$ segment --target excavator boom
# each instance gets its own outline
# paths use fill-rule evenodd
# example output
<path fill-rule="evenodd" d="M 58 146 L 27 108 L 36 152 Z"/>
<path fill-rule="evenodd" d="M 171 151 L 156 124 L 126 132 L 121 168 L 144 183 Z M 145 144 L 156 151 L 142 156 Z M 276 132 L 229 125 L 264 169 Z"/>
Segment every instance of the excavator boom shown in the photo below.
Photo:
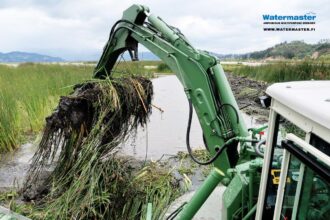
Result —
<path fill-rule="evenodd" d="M 229 182 L 229 178 L 226 173 L 227 170 L 237 165 L 239 159 L 239 153 L 237 149 L 239 140 L 244 140 L 248 135 L 248 133 L 229 84 L 222 68 L 215 57 L 206 52 L 195 49 L 178 29 L 170 26 L 164 22 L 161 18 L 149 13 L 149 8 L 139 5 L 133 5 L 124 12 L 121 20 L 117 21 L 111 30 L 108 43 L 107 41 L 102 56 L 95 69 L 94 76 L 97 78 L 102 78 L 111 77 L 111 72 L 114 65 L 118 58 L 123 52 L 128 50 L 133 60 L 137 60 L 138 43 L 143 45 L 157 56 L 170 67 L 182 84 L 190 104 L 190 112 L 193 105 L 196 112 L 203 131 L 204 139 L 209 150 L 215 167 L 204 183 L 188 205 L 187 204 L 181 214 L 181 219 L 190 219 L 198 210 L 213 190 L 221 181 Z M 244 150 L 243 143 L 240 150 Z M 187 143 L 189 146 L 189 139 Z"/>

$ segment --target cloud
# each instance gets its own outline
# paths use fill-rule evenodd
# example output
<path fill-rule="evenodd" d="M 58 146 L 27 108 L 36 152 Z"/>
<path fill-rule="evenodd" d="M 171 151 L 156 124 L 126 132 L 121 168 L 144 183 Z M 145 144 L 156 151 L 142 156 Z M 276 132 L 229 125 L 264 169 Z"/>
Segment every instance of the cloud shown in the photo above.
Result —
<path fill-rule="evenodd" d="M 264 49 L 282 41 L 301 40 L 314 43 L 323 38 L 328 38 L 330 34 L 330 17 L 329 13 L 330 7 L 327 0 L 321 0 L 316 2 L 292 0 L 264 1 L 260 0 L 240 1 L 208 0 L 201 1 L 171 0 L 164 1 L 156 0 L 141 0 L 137 3 L 148 5 L 153 13 L 157 14 L 170 24 L 178 27 L 197 48 L 213 51 L 219 53 L 240 53 Z M 1 29 L 0 42 L 1 52 L 5 52 L 17 50 L 43 53 L 56 56 L 60 56 L 66 59 L 97 59 L 108 37 L 109 31 L 113 23 L 121 17 L 123 11 L 136 1 L 126 0 L 117 1 L 111 0 L 99 0 L 95 1 L 85 0 L 27 0 L 23 1 L 15 0 L 1 0 L 0 5 L 0 25 Z M 290 14 L 303 14 L 311 11 L 316 13 L 318 18 L 315 32 L 263 32 L 261 15 L 265 13 Z"/>
<path fill-rule="evenodd" d="M 4 51 L 18 50 L 33 51 L 44 51 L 51 55 L 74 56 L 75 53 L 86 51 L 92 51 L 103 46 L 106 39 L 107 31 L 102 32 L 101 36 L 95 33 L 100 33 L 100 27 L 104 26 L 102 19 L 96 17 L 89 19 L 65 18 L 57 17 L 53 17 L 39 10 L 32 8 L 26 8 L 24 9 L 0 9 L 0 27 L 2 27 L 2 31 L 0 39 L 0 48 Z M 69 54 L 71 50 L 73 54 Z"/>

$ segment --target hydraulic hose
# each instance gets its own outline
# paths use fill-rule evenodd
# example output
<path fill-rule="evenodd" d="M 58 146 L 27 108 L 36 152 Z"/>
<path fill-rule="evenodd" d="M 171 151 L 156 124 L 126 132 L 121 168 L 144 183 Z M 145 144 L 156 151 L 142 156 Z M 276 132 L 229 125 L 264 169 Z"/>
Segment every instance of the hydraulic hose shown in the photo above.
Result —
<path fill-rule="evenodd" d="M 189 104 L 189 112 L 187 129 L 186 136 L 186 144 L 188 152 L 190 156 L 193 161 L 200 165 L 208 165 L 214 162 L 220 155 L 229 145 L 231 142 L 232 141 L 227 141 L 216 153 L 212 158 L 206 161 L 200 161 L 193 156 L 193 153 L 190 144 L 190 133 L 192 120 L 193 112 L 193 108 L 192 104 L 190 100 L 188 100 Z"/>

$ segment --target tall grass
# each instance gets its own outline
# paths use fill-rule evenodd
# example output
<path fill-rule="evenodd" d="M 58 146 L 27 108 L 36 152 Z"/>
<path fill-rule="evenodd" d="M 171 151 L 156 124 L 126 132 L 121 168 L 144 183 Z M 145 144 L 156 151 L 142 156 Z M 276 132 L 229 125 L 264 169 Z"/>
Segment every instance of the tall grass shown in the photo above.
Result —
<path fill-rule="evenodd" d="M 11 98 L 11 94 L 8 94 L 7 90 L 2 92 L 0 92 L 0 147 L 1 145 L 0 150 L 6 151 L 10 151 L 14 149 L 16 145 L 17 141 L 16 136 L 16 128 L 18 127 L 17 118 L 17 112 L 16 103 L 14 98 Z"/>
<path fill-rule="evenodd" d="M 17 67 L 11 67 L 0 64 L 0 152 L 13 150 L 20 142 L 24 136 L 23 134 L 27 134 L 39 131 L 43 128 L 44 118 L 49 115 L 58 102 L 59 96 L 66 94 L 71 90 L 70 86 L 82 81 L 90 77 L 93 68 L 89 66 L 77 66 L 45 65 L 28 63 L 20 65 Z"/>
<path fill-rule="evenodd" d="M 282 82 L 287 81 L 306 80 L 310 80 L 312 79 L 317 80 L 321 80 L 330 79 L 330 65 L 322 62 L 302 61 L 304 62 L 300 62 L 292 63 L 282 62 L 264 65 L 258 66 L 254 66 L 238 65 L 235 67 L 230 66 L 229 70 L 236 74 L 249 77 L 258 80 L 269 82 Z"/>

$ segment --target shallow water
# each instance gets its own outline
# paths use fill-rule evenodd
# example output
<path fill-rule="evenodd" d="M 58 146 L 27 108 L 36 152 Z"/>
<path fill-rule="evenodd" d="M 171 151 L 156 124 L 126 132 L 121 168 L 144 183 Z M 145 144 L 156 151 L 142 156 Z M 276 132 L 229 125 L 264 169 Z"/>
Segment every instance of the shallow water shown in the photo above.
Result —
<path fill-rule="evenodd" d="M 0 191 L 9 189 L 13 186 L 18 187 L 22 186 L 23 180 L 24 182 L 24 177 L 28 171 L 31 160 L 36 150 L 36 145 L 31 143 L 27 143 L 19 147 L 20 148 L 13 152 L 8 153 L 0 157 Z"/>
<path fill-rule="evenodd" d="M 180 151 L 186 152 L 186 133 L 188 117 L 188 102 L 182 86 L 176 76 L 173 75 L 169 76 L 163 76 L 153 80 L 154 94 L 153 104 L 165 111 L 162 113 L 154 107 L 153 112 L 150 117 L 150 121 L 145 128 L 139 128 L 136 137 L 130 138 L 126 143 L 122 145 L 123 151 L 127 154 L 143 159 L 146 157 L 149 159 L 157 160 L 165 154 L 173 155 Z M 204 146 L 202 138 L 202 131 L 195 113 L 194 114 L 191 128 L 190 141 L 192 147 L 200 148 Z M 254 117 L 249 116 L 243 113 L 243 117 L 248 127 L 259 126 Z"/>

